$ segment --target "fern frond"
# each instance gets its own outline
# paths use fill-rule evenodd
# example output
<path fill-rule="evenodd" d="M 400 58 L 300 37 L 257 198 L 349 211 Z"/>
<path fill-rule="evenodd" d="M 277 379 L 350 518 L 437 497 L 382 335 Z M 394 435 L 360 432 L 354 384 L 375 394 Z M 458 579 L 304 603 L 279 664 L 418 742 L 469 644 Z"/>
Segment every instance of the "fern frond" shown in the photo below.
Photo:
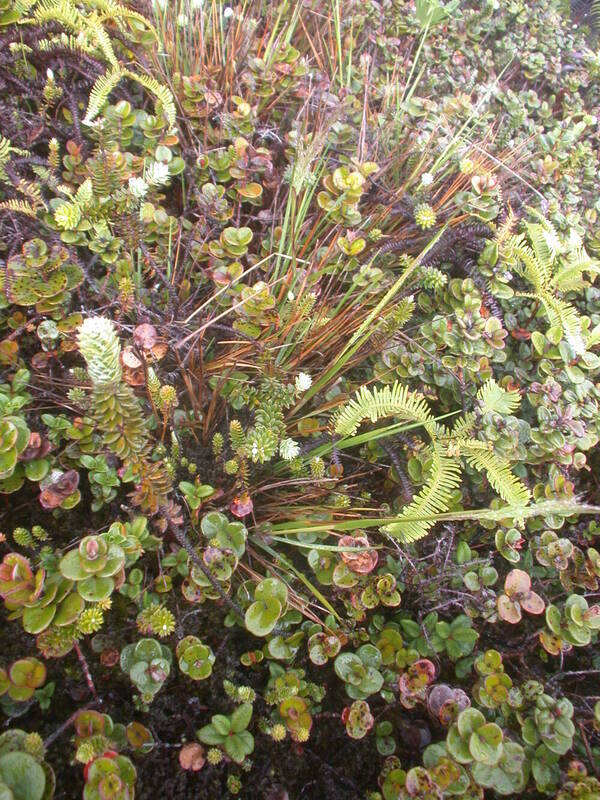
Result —
<path fill-rule="evenodd" d="M 586 339 L 585 346 L 588 351 L 600 343 L 600 323 L 594 327 L 588 335 Z"/>
<path fill-rule="evenodd" d="M 75 201 L 79 207 L 83 209 L 90 204 L 93 198 L 93 193 L 92 182 L 90 178 L 87 178 L 79 187 L 75 196 Z"/>
<path fill-rule="evenodd" d="M 488 413 L 511 414 L 520 406 L 521 398 L 518 390 L 506 390 L 499 386 L 494 379 L 490 378 L 477 392 L 477 398 L 480 402 L 483 414 Z"/>
<path fill-rule="evenodd" d="M 479 447 L 482 443 L 478 441 L 461 443 L 461 451 L 468 464 L 479 471 L 485 473 L 490 484 L 496 493 L 510 505 L 527 505 L 532 495 L 527 488 L 513 473 L 509 462 L 498 457 L 494 452 L 487 449 L 483 450 Z"/>
<path fill-rule="evenodd" d="M 88 16 L 87 23 L 87 31 L 91 38 L 95 40 L 105 59 L 115 68 L 118 63 L 112 44 L 110 37 L 108 33 L 101 23 L 96 14 Z"/>
<path fill-rule="evenodd" d="M 361 387 L 344 407 L 338 411 L 333 420 L 335 431 L 338 435 L 346 437 L 354 435 L 363 420 L 368 419 L 374 422 L 386 417 L 395 416 L 425 424 L 433 422 L 433 418 L 425 399 L 420 395 L 412 391 L 397 382 L 390 386 L 376 387 L 372 390 L 365 386 Z"/>
<path fill-rule="evenodd" d="M 84 53 L 89 54 L 93 52 L 94 48 L 82 37 L 67 34 L 63 32 L 51 38 L 42 39 L 37 41 L 36 46 L 41 51 L 48 52 L 57 49 L 67 49 L 77 53 Z"/>
<path fill-rule="evenodd" d="M 543 291 L 551 281 L 551 269 L 540 262 L 537 258 L 532 248 L 525 244 L 521 236 L 517 237 L 512 237 L 509 241 L 508 249 L 510 254 L 516 259 L 516 267 L 533 286 L 537 292 Z"/>
<path fill-rule="evenodd" d="M 167 120 L 170 126 L 174 128 L 176 121 L 176 109 L 174 99 L 170 90 L 165 86 L 161 84 L 154 78 L 127 70 L 125 74 L 132 79 L 144 86 L 157 100 L 160 104 Z"/>
<path fill-rule="evenodd" d="M 543 305 L 551 325 L 560 327 L 563 331 L 566 340 L 577 355 L 581 355 L 585 350 L 585 344 L 583 338 L 581 320 L 576 309 L 567 302 L 555 297 L 547 292 L 545 292 L 538 297 Z"/>
<path fill-rule="evenodd" d="M 124 74 L 120 67 L 116 66 L 109 72 L 98 77 L 90 93 L 87 111 L 83 122 L 87 124 L 91 123 L 99 113 L 107 100 L 109 95 L 119 82 Z"/>
<path fill-rule="evenodd" d="M 20 213 L 35 219 L 37 218 L 37 213 L 35 208 L 29 203 L 14 199 L 0 202 L 0 210 L 3 210 Z"/>
<path fill-rule="evenodd" d="M 443 445 L 437 440 L 436 425 L 430 425 L 428 429 L 432 438 L 432 462 L 426 485 L 405 509 L 395 522 L 385 526 L 382 530 L 400 541 L 408 543 L 416 541 L 426 536 L 430 529 L 436 522 L 435 516 L 448 510 L 453 491 L 460 485 L 460 461 L 445 454 Z"/>
<path fill-rule="evenodd" d="M 4 181 L 8 180 L 8 176 L 5 170 L 5 165 L 9 162 L 11 154 L 12 153 L 19 155 L 27 156 L 31 155 L 29 151 L 21 148 L 15 147 L 11 144 L 11 141 L 0 134 L 0 180 Z"/>
<path fill-rule="evenodd" d="M 517 219 L 511 207 L 509 209 L 506 219 L 498 229 L 495 237 L 495 241 L 498 247 L 502 247 L 510 238 L 513 234 Z"/>
<path fill-rule="evenodd" d="M 596 276 L 600 271 L 600 264 L 594 259 L 590 257 L 583 246 L 579 246 L 569 253 L 565 264 L 556 273 L 552 281 L 551 286 L 561 291 L 569 291 L 582 288 L 586 286 L 587 282 L 584 277 L 584 271 Z"/>
<path fill-rule="evenodd" d="M 87 26 L 85 18 L 69 0 L 40 0 L 34 11 L 32 19 L 24 20 L 24 22 L 36 22 L 40 24 L 58 22 L 62 25 L 76 34 L 86 30 Z"/>
<path fill-rule="evenodd" d="M 543 286 L 547 286 L 550 282 L 552 275 L 552 267 L 558 253 L 560 242 L 558 239 L 554 240 L 549 234 L 543 225 L 539 224 L 526 222 L 525 224 L 538 267 L 544 277 Z"/>
<path fill-rule="evenodd" d="M 108 18 L 116 21 L 125 20 L 135 20 L 141 23 L 154 34 L 155 38 L 159 38 L 154 27 L 147 18 L 140 13 L 128 8 L 121 4 L 112 0 L 94 0 L 94 4 L 96 8 L 103 12 L 99 17 L 100 22 L 104 22 Z"/>

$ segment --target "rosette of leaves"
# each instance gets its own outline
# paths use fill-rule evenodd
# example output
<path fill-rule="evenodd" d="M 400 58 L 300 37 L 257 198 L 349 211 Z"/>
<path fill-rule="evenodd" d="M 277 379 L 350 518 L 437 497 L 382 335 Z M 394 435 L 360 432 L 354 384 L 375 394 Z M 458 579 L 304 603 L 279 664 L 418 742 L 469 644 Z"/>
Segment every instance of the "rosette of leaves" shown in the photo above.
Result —
<path fill-rule="evenodd" d="M 498 552 L 508 561 L 514 564 L 519 562 L 521 557 L 519 552 L 520 548 L 525 541 L 517 529 L 512 528 L 508 530 L 500 529 L 495 533 L 495 545 Z"/>
<path fill-rule="evenodd" d="M 233 551 L 217 547 L 209 546 L 202 551 L 201 556 L 203 562 L 212 577 L 222 588 L 223 592 L 228 592 L 230 588 L 230 580 L 238 564 L 238 560 Z M 197 565 L 192 563 L 189 572 L 189 576 L 182 582 L 182 594 L 189 603 L 202 603 L 207 599 L 217 599 L 221 596 L 203 570 Z"/>
<path fill-rule="evenodd" d="M 550 653 L 555 655 L 574 646 L 585 646 L 589 644 L 594 633 L 600 630 L 600 605 L 595 605 L 590 607 L 585 597 L 572 593 L 567 599 L 562 610 L 558 607 L 552 604 L 547 607 L 545 617 L 549 631 L 545 630 L 540 633 L 540 641 L 543 647 Z"/>
<path fill-rule="evenodd" d="M 291 696 L 282 700 L 278 707 L 279 714 L 288 729 L 294 737 L 301 731 L 310 732 L 313 722 L 309 707 L 309 703 L 306 698 L 298 696 Z"/>
<path fill-rule="evenodd" d="M 254 751 L 254 737 L 247 729 L 252 717 L 253 708 L 251 703 L 243 703 L 229 716 L 219 714 L 212 716 L 210 723 L 197 731 L 198 739 L 204 744 L 221 747 L 233 762 L 240 764 Z"/>
<path fill-rule="evenodd" d="M 269 285 L 263 281 L 258 281 L 251 286 L 243 286 L 240 290 L 240 299 L 235 311 L 239 318 L 233 322 L 234 329 L 240 331 L 253 338 L 258 338 L 262 330 L 266 327 L 277 322 L 279 318 L 276 309 L 276 298 L 271 292 Z"/>
<path fill-rule="evenodd" d="M 508 741 L 503 744 L 501 757 L 495 765 L 491 765 L 478 761 L 471 766 L 471 773 L 476 783 L 480 786 L 493 789 L 497 794 L 504 796 L 518 796 L 525 788 L 529 774 L 525 750 L 521 745 L 515 742 Z"/>
<path fill-rule="evenodd" d="M 525 743 L 531 746 L 536 746 L 541 742 L 552 752 L 562 756 L 572 748 L 575 731 L 575 726 L 572 720 L 574 711 L 572 703 L 566 698 L 556 699 L 547 694 L 543 693 L 536 698 L 533 713 L 522 720 L 522 736 Z"/>
<path fill-rule="evenodd" d="M 148 519 L 144 516 L 137 516 L 126 522 L 116 522 L 112 523 L 107 533 L 111 541 L 121 546 L 125 553 L 127 567 L 135 563 L 141 556 L 145 552 L 157 550 L 161 545 L 162 540 L 151 534 L 148 528 Z"/>
<path fill-rule="evenodd" d="M 532 614 L 537 615 L 543 613 L 545 606 L 543 599 L 531 590 L 531 579 L 528 573 L 523 570 L 513 569 L 506 577 L 504 587 L 504 593 L 499 595 L 497 599 L 498 612 L 501 619 L 512 624 L 518 623 L 522 617 L 522 609 Z"/>
<path fill-rule="evenodd" d="M 40 490 L 39 501 L 41 506 L 46 510 L 53 510 L 57 508 L 61 508 L 67 510 L 76 506 L 79 502 L 81 498 L 81 494 L 78 488 L 79 482 L 79 473 L 73 469 L 68 470 L 65 472 L 59 469 L 52 469 L 40 482 L 39 486 Z"/>
<path fill-rule="evenodd" d="M 121 346 L 113 324 L 110 320 L 100 317 L 86 319 L 79 329 L 78 336 L 78 347 L 87 364 L 88 373 L 93 385 L 91 400 L 93 415 L 104 435 L 104 443 L 117 456 L 124 459 L 141 454 L 146 449 L 147 435 L 139 403 L 131 388 L 121 380 L 122 373 L 120 361 Z"/>
<path fill-rule="evenodd" d="M 243 523 L 236 521 L 231 521 L 223 514 L 219 512 L 210 512 L 204 515 L 201 521 L 201 528 L 202 532 L 210 541 L 215 543 L 219 548 L 231 550 L 238 559 L 242 557 L 245 551 L 247 535 L 247 530 Z"/>
<path fill-rule="evenodd" d="M 503 734 L 501 728 L 495 723 L 487 722 L 484 716 L 479 710 L 472 708 L 466 708 L 459 715 L 456 722 L 449 728 L 446 740 L 446 746 L 450 755 L 460 764 L 481 763 L 488 766 L 494 766 L 498 764 L 503 753 Z"/>
<path fill-rule="evenodd" d="M 333 173 L 326 175 L 322 182 L 323 190 L 317 194 L 317 202 L 320 208 L 327 212 L 333 221 L 351 227 L 357 227 L 361 220 L 361 215 L 357 208 L 363 193 L 367 178 L 372 174 L 378 171 L 379 167 L 374 162 L 366 162 L 362 164 L 355 162 L 355 169 L 345 166 L 338 167 Z"/>
<path fill-rule="evenodd" d="M 210 243 L 209 248 L 211 255 L 218 259 L 225 259 L 230 258 L 237 260 L 245 255 L 252 240 L 253 236 L 251 229 L 246 227 L 239 228 L 227 227 L 222 231 L 218 242 L 214 241 Z"/>
<path fill-rule="evenodd" d="M 400 701 L 407 708 L 413 708 L 418 701 L 423 701 L 427 693 L 427 689 L 434 680 L 436 674 L 435 665 L 428 659 L 419 659 L 410 665 L 400 676 L 398 680 L 398 685 L 400 692 Z"/>
<path fill-rule="evenodd" d="M 437 786 L 444 792 L 444 796 L 459 796 L 465 793 L 470 783 L 469 777 L 464 767 L 450 757 L 444 742 L 429 745 L 423 752 L 423 765 Z"/>
<path fill-rule="evenodd" d="M 82 539 L 77 549 L 68 552 L 59 562 L 59 568 L 62 575 L 67 579 L 75 582 L 77 591 L 82 598 L 89 602 L 99 602 L 107 599 L 115 589 L 116 576 L 122 571 L 125 563 L 125 554 L 122 547 L 110 541 L 107 534 L 86 536 Z"/>
<path fill-rule="evenodd" d="M 416 649 L 406 647 L 401 633 L 395 628 L 390 626 L 395 623 L 391 623 L 389 627 L 385 627 L 381 632 L 375 642 L 376 647 L 379 649 L 382 655 L 382 662 L 384 666 L 394 666 L 402 669 L 408 666 L 419 658 L 419 653 Z"/>
<path fill-rule="evenodd" d="M 121 669 L 127 674 L 132 682 L 140 692 L 145 700 L 151 701 L 169 676 L 172 659 L 171 650 L 166 646 L 154 639 L 146 638 L 128 645 L 121 651 L 120 662 Z"/>
<path fill-rule="evenodd" d="M 211 648 L 207 645 L 203 644 L 199 638 L 194 636 L 187 636 L 177 644 L 176 651 L 180 670 L 193 680 L 203 680 L 209 677 L 212 672 L 215 657 Z"/>
<path fill-rule="evenodd" d="M 100 756 L 87 765 L 85 775 L 86 780 L 83 793 L 83 800 L 104 800 L 108 798 L 118 798 L 118 800 L 133 800 L 135 783 L 137 775 L 134 765 L 128 757 L 123 755 L 110 753 Z"/>
<path fill-rule="evenodd" d="M 281 581 L 275 578 L 265 578 L 256 585 L 253 594 L 253 601 L 247 609 L 244 618 L 245 625 L 248 631 L 256 636 L 263 637 L 271 633 L 278 621 L 285 613 L 287 608 L 288 592 L 286 585 Z"/>
<path fill-rule="evenodd" d="M 44 761 L 44 749 L 39 736 L 19 729 L 7 730 L 0 735 L 0 797 L 4 800 L 50 800 L 54 795 L 56 781 L 53 771 L 49 764 Z"/>
<path fill-rule="evenodd" d="M 45 580 L 42 593 L 35 601 L 26 603 L 22 615 L 23 629 L 29 633 L 38 634 L 47 629 L 52 624 L 55 629 L 68 629 L 78 618 L 85 606 L 84 598 L 75 592 L 73 592 L 74 582 L 64 578 L 59 572 L 51 572 Z"/>
<path fill-rule="evenodd" d="M 487 708 L 500 708 L 504 703 L 513 704 L 519 700 L 519 693 L 513 690 L 513 681 L 505 672 L 500 653 L 495 650 L 488 650 L 475 659 L 475 669 L 482 677 L 473 688 L 473 695 L 479 704 Z"/>
<path fill-rule="evenodd" d="M 379 668 L 382 664 L 381 652 L 374 646 L 370 644 L 364 644 L 354 653 L 342 653 L 337 656 L 334 663 L 334 669 L 339 678 L 344 682 L 347 694 L 353 699 L 363 700 L 381 690 L 384 680 Z"/>
<path fill-rule="evenodd" d="M 389 787 L 390 791 L 386 792 L 384 787 L 384 798 L 396 798 L 399 800 L 441 800 L 442 796 L 442 791 L 437 785 L 426 768 L 418 766 L 410 769 L 403 775 L 399 775 L 401 782 L 396 791 L 393 785 Z"/>
<path fill-rule="evenodd" d="M 574 547 L 571 541 L 566 538 L 559 538 L 555 531 L 547 530 L 542 533 L 539 537 L 535 537 L 532 548 L 535 554 L 536 560 L 545 567 L 551 567 L 559 571 L 566 570 L 569 565 L 569 560 L 574 551 Z"/>
<path fill-rule="evenodd" d="M 438 612 L 429 612 L 422 621 L 422 628 L 412 620 L 406 619 L 402 620 L 401 624 L 406 635 L 412 639 L 410 643 L 422 656 L 430 656 L 436 653 L 446 652 L 451 660 L 455 661 L 470 654 L 473 650 L 478 639 L 479 635 L 472 625 L 472 621 L 466 614 L 460 614 L 450 622 L 439 620 Z"/>
<path fill-rule="evenodd" d="M 364 738 L 374 725 L 374 718 L 367 702 L 363 700 L 355 700 L 350 707 L 346 707 L 342 713 L 342 721 L 345 725 L 346 731 L 351 738 L 356 739 L 360 739 Z"/>
<path fill-rule="evenodd" d="M 323 631 L 318 631 L 310 636 L 307 644 L 309 657 L 312 663 L 318 666 L 323 666 L 329 660 L 337 655 L 341 648 L 341 643 L 339 637 L 332 633 L 327 633 Z"/>
<path fill-rule="evenodd" d="M 82 283 L 84 275 L 82 270 L 75 262 L 70 260 L 69 254 L 65 247 L 58 245 L 49 246 L 41 239 L 37 238 L 26 242 L 22 248 L 22 252 L 11 257 L 6 264 L 5 270 L 0 271 L 0 289 L 10 303 L 23 307 L 35 306 L 37 313 L 49 313 L 56 312 L 69 301 L 70 293 Z"/>
<path fill-rule="evenodd" d="M 16 415 L 9 415 L 0 418 L 0 491 L 7 493 L 18 490 L 22 485 L 24 478 L 24 470 L 22 466 L 17 464 L 19 456 L 25 451 L 30 439 L 30 432 L 23 418 Z"/>
<path fill-rule="evenodd" d="M 427 691 L 427 699 L 426 704 L 429 714 L 436 720 L 446 728 L 455 721 L 461 711 L 469 706 L 471 702 L 467 694 L 461 688 L 454 688 L 446 684 L 441 683 L 433 686 Z"/>
<path fill-rule="evenodd" d="M 46 679 L 46 666 L 36 658 L 31 657 L 18 660 L 12 663 L 8 670 L 0 669 L 0 695 L 8 694 L 11 699 L 23 703 L 33 697 L 35 690 L 43 686 Z"/>
<path fill-rule="evenodd" d="M 16 553 L 10 553 L 5 555 L 0 566 L 0 596 L 4 600 L 7 610 L 13 612 L 30 603 L 34 603 L 41 594 L 44 587 L 45 571 L 42 567 L 34 573 L 29 560 L 20 554 Z"/>

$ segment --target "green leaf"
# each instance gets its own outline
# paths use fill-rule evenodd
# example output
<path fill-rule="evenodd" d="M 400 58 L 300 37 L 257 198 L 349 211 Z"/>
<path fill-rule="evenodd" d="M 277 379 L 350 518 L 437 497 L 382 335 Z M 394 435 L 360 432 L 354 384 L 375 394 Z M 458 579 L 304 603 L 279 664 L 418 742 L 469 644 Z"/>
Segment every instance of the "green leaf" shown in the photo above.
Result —
<path fill-rule="evenodd" d="M 237 763 L 242 763 L 247 755 L 248 755 L 254 750 L 254 740 L 251 734 L 247 731 L 243 731 L 227 738 L 224 743 L 225 749 L 230 758 Z"/>
<path fill-rule="evenodd" d="M 55 626 L 64 626 L 73 623 L 79 616 L 85 607 L 85 603 L 82 597 L 78 594 L 73 593 L 69 595 L 60 605 L 57 613 L 53 621 Z"/>
<path fill-rule="evenodd" d="M 197 736 L 199 740 L 205 744 L 213 746 L 222 744 L 227 736 L 219 733 L 212 724 L 208 724 L 197 731 Z"/>
<path fill-rule="evenodd" d="M 226 736 L 230 733 L 231 729 L 231 724 L 230 720 L 226 715 L 218 714 L 213 716 L 211 721 L 212 725 L 218 734 Z"/>
<path fill-rule="evenodd" d="M 236 733 L 239 733 L 247 728 L 252 716 L 253 710 L 252 704 L 248 703 L 244 703 L 237 708 L 233 713 L 231 717 L 231 730 Z"/>
<path fill-rule="evenodd" d="M 248 631 L 256 636 L 262 637 L 267 635 L 273 630 L 282 611 L 281 603 L 275 597 L 267 600 L 259 600 L 251 604 L 245 614 L 245 624 Z"/>
<path fill-rule="evenodd" d="M 37 634 L 48 627 L 54 618 L 56 611 L 56 606 L 52 604 L 42 608 L 25 608 L 23 615 L 23 627 L 26 632 L 32 634 Z"/>
<path fill-rule="evenodd" d="M 42 800 L 46 784 L 44 771 L 37 761 L 29 754 L 17 751 L 7 753 L 0 758 L 0 780 L 9 787 L 15 800 Z"/>

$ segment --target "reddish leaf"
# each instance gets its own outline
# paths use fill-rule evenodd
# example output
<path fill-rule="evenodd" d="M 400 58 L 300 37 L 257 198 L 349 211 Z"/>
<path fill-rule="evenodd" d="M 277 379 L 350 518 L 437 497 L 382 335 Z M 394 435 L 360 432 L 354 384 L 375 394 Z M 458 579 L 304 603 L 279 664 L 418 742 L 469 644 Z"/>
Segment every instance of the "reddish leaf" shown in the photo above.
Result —
<path fill-rule="evenodd" d="M 242 518 L 250 514 L 253 510 L 253 503 L 248 492 L 243 492 L 241 495 L 234 497 L 229 507 L 229 509 L 233 515 L 239 518 Z"/>
<path fill-rule="evenodd" d="M 204 748 L 199 743 L 189 743 L 182 747 L 179 754 L 179 763 L 184 770 L 198 771 L 202 769 L 206 761 Z"/>
<path fill-rule="evenodd" d="M 346 551 L 340 552 L 340 556 L 350 570 L 358 574 L 368 574 L 375 568 L 378 562 L 378 555 L 377 551 L 370 549 L 361 549 L 356 552 Z M 339 545 L 342 548 L 368 548 L 370 544 L 366 537 L 346 535 L 340 538 Z"/>

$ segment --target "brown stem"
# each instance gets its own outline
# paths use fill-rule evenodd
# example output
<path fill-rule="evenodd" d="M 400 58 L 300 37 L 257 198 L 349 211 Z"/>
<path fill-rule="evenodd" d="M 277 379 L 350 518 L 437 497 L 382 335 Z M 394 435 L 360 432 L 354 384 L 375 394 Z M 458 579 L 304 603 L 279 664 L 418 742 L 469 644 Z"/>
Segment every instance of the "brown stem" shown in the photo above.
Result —
<path fill-rule="evenodd" d="M 72 725 L 79 713 L 86 710 L 94 708 L 98 703 L 93 702 L 76 711 L 51 734 L 44 740 L 44 747 L 48 748 Z"/>
<path fill-rule="evenodd" d="M 81 667 L 84 675 L 87 686 L 94 699 L 97 703 L 100 702 L 96 690 L 89 667 L 86 659 L 78 643 L 75 641 L 74 646 Z"/>

